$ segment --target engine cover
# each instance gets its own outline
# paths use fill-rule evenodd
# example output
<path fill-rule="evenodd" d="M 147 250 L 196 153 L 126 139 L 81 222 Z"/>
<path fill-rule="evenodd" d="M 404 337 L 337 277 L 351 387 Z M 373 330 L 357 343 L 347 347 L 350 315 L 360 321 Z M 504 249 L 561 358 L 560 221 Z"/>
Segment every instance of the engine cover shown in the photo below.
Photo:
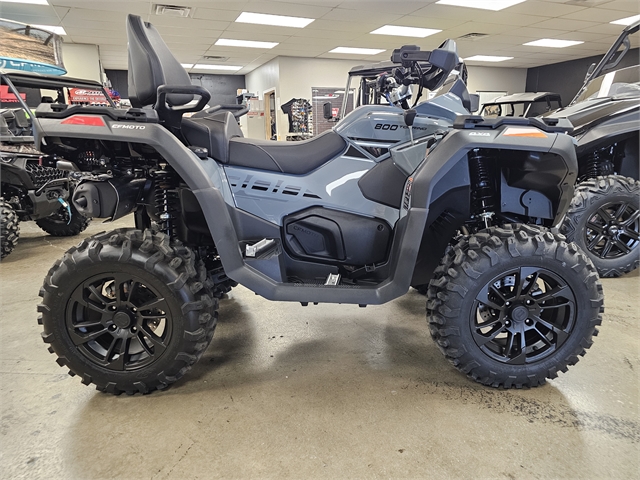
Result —
<path fill-rule="evenodd" d="M 391 228 L 384 220 L 318 207 L 313 207 L 285 217 L 284 224 L 285 247 L 294 257 L 311 260 L 357 266 L 362 266 L 383 262 L 387 257 L 391 236 Z"/>

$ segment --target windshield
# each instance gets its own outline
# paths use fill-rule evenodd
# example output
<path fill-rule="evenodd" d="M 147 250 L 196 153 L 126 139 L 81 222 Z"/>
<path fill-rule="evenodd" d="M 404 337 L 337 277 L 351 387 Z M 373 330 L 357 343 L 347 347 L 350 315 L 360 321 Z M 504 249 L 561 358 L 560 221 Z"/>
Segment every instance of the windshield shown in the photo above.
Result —
<path fill-rule="evenodd" d="M 605 74 L 594 79 L 589 83 L 587 87 L 573 103 L 607 97 L 628 98 L 636 97 L 640 96 L 640 72 L 638 66 L 633 66 Z"/>

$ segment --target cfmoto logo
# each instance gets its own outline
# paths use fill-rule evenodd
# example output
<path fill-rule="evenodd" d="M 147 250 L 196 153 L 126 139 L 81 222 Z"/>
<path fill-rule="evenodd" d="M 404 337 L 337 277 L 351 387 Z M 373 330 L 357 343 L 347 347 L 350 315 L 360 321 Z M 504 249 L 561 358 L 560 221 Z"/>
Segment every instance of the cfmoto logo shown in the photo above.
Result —
<path fill-rule="evenodd" d="M 112 128 L 116 128 L 134 130 L 142 130 L 146 128 L 146 126 L 139 125 L 121 124 L 114 124 L 113 123 Z"/>

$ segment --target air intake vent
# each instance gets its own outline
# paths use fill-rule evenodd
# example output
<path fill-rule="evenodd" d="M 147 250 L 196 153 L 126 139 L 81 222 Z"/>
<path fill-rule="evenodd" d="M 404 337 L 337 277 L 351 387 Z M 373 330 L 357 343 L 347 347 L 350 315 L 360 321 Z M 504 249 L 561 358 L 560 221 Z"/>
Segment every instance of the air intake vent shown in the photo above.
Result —
<path fill-rule="evenodd" d="M 155 4 L 155 15 L 164 15 L 178 17 L 189 17 L 192 9 L 191 7 L 187 7 L 171 5 L 167 5 Z"/>
<path fill-rule="evenodd" d="M 230 58 L 225 56 L 212 55 L 210 56 L 204 56 L 203 58 L 207 60 L 211 60 L 219 62 L 224 62 L 228 60 Z"/>
<path fill-rule="evenodd" d="M 473 32 L 472 32 L 459 37 L 457 38 L 460 39 L 464 39 L 475 40 L 488 36 L 488 34 Z"/>

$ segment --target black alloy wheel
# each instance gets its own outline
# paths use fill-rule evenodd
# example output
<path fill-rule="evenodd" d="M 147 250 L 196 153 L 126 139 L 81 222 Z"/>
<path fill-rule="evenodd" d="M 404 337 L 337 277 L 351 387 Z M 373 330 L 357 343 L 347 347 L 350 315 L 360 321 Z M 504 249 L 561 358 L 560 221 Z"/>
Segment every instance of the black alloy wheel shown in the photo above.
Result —
<path fill-rule="evenodd" d="M 602 259 L 615 259 L 631 253 L 640 244 L 640 210 L 626 201 L 608 203 L 598 208 L 587 222 L 584 234 L 587 250 L 594 255 Z"/>
<path fill-rule="evenodd" d="M 116 274 L 96 275 L 85 281 L 75 289 L 71 296 L 67 310 L 66 326 L 70 337 L 78 350 L 91 361 L 107 369 L 119 371 L 140 369 L 158 360 L 166 350 L 172 335 L 169 306 L 166 299 L 154 288 L 135 275 Z"/>
<path fill-rule="evenodd" d="M 565 237 L 539 226 L 516 224 L 490 228 L 462 238 L 445 254 L 430 283 L 427 295 L 427 315 L 431 335 L 446 358 L 459 370 L 477 382 L 493 387 L 516 388 L 539 386 L 576 363 L 591 345 L 602 318 L 604 295 L 595 268 L 575 243 L 567 243 Z"/>
<path fill-rule="evenodd" d="M 211 341 L 216 326 L 218 301 L 211 294 L 211 285 L 203 263 L 193 251 L 163 234 L 149 230 L 119 229 L 90 237 L 71 249 L 49 270 L 40 293 L 43 302 L 37 308 L 41 314 L 38 320 L 43 327 L 42 339 L 49 345 L 49 352 L 57 355 L 57 363 L 69 369 L 70 374 L 79 376 L 85 385 L 95 384 L 98 390 L 109 393 L 145 394 L 166 388 L 180 379 L 200 358 Z"/>
<path fill-rule="evenodd" d="M 576 319 L 576 299 L 567 282 L 547 269 L 535 267 L 520 267 L 513 271 L 502 274 L 492 280 L 479 291 L 470 318 L 470 324 L 475 342 L 485 354 L 499 362 L 516 365 L 522 365 L 538 361 L 548 356 L 562 346 L 572 332 Z"/>
<path fill-rule="evenodd" d="M 584 181 L 577 186 L 569 208 L 560 226 L 560 231 L 584 250 L 586 254 L 593 263 L 601 277 L 618 277 L 637 268 L 640 264 L 640 181 L 618 175 L 610 175 Z"/>

